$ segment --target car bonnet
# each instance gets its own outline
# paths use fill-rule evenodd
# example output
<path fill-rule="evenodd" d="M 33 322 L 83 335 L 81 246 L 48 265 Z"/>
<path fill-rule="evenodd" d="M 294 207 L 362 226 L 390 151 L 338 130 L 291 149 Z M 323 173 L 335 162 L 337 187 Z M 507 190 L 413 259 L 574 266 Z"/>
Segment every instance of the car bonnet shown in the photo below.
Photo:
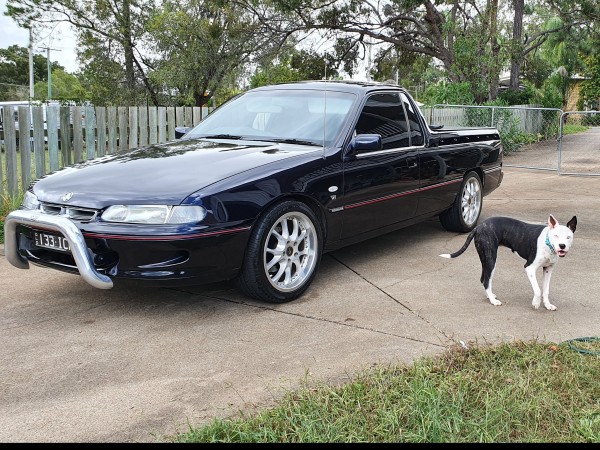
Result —
<path fill-rule="evenodd" d="M 316 147 L 262 142 L 235 141 L 182 140 L 142 148 L 119 155 L 98 158 L 68 167 L 43 177 L 34 183 L 34 192 L 42 202 L 73 205 L 98 209 L 114 204 L 178 204 L 190 194 L 214 183 L 245 171 L 286 159 L 307 151 L 317 151 Z"/>

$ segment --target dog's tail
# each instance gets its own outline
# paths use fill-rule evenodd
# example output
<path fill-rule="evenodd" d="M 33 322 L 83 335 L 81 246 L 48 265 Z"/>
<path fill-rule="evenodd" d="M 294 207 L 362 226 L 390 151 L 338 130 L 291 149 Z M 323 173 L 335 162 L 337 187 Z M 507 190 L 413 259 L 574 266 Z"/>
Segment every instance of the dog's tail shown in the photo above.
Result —
<path fill-rule="evenodd" d="M 471 231 L 467 237 L 465 242 L 461 248 L 455 252 L 451 254 L 440 254 L 439 256 L 446 258 L 455 258 L 461 255 L 467 249 L 474 237 L 476 233 L 477 229 L 477 227 Z"/>

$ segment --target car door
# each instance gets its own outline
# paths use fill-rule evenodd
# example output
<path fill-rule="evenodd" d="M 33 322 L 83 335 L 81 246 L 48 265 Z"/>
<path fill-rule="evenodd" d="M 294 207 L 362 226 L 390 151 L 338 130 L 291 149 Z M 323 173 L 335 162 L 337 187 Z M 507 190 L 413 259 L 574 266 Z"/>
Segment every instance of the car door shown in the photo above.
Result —
<path fill-rule="evenodd" d="M 398 91 L 372 93 L 366 100 L 355 127 L 355 134 L 379 134 L 382 138 L 383 149 L 361 153 L 346 160 L 344 164 L 344 221 L 342 237 L 357 236 L 390 226 L 414 217 L 417 206 L 417 191 L 419 183 L 419 169 L 416 149 L 411 146 L 409 128 L 405 111 Z"/>

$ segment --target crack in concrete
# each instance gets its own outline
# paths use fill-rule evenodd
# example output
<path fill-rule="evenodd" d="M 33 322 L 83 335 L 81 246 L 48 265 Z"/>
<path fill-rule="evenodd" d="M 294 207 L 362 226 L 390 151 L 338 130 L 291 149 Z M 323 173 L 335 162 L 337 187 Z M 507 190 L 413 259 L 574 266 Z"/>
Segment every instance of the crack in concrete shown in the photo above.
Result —
<path fill-rule="evenodd" d="M 305 314 L 301 314 L 287 311 L 283 311 L 267 306 L 254 304 L 243 301 L 233 300 L 217 296 L 204 294 L 199 294 L 195 292 L 191 292 L 182 288 L 165 288 L 167 289 L 188 294 L 197 295 L 208 298 L 246 306 L 255 308 L 298 317 L 330 323 L 355 329 L 367 331 L 408 340 L 431 345 L 442 348 L 447 348 L 446 345 L 414 338 L 409 336 L 401 335 L 368 327 L 351 324 L 329 319 L 317 317 Z M 384 294 L 393 299 L 390 295 L 382 291 Z M 447 338 L 446 334 L 442 333 L 441 334 Z"/>
<path fill-rule="evenodd" d="M 437 327 L 417 312 L 413 310 L 409 307 L 381 288 L 373 283 L 364 276 L 346 264 L 337 257 L 331 254 L 330 253 L 330 257 L 354 273 L 366 282 L 403 307 L 420 320 L 435 330 L 446 338 L 456 343 L 458 343 L 456 340 L 441 329 Z M 425 272 L 430 273 L 435 271 Z"/>

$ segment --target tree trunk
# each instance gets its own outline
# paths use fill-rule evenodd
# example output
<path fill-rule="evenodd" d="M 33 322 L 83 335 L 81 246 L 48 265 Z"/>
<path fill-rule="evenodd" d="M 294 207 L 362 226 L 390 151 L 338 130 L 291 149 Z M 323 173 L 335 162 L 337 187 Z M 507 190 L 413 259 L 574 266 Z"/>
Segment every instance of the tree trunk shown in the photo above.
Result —
<path fill-rule="evenodd" d="M 518 90 L 519 85 L 520 71 L 523 55 L 522 49 L 523 47 L 522 36 L 524 8 L 524 0 L 513 0 L 514 11 L 513 34 L 513 50 L 511 54 L 510 84 L 509 85 L 510 89 Z"/>
<path fill-rule="evenodd" d="M 498 4 L 498 0 L 490 0 L 490 36 L 492 59 L 492 66 L 490 70 L 489 100 L 495 100 L 497 96 L 499 79 L 500 65 L 499 57 L 500 49 L 497 36 L 497 26 Z"/>
<path fill-rule="evenodd" d="M 128 96 L 130 100 L 130 105 L 135 105 L 136 92 L 135 91 L 135 83 L 134 60 L 133 49 L 131 37 L 131 23 L 130 4 L 130 0 L 123 0 L 123 44 L 125 61 L 126 83 L 126 88 L 128 91 Z"/>

